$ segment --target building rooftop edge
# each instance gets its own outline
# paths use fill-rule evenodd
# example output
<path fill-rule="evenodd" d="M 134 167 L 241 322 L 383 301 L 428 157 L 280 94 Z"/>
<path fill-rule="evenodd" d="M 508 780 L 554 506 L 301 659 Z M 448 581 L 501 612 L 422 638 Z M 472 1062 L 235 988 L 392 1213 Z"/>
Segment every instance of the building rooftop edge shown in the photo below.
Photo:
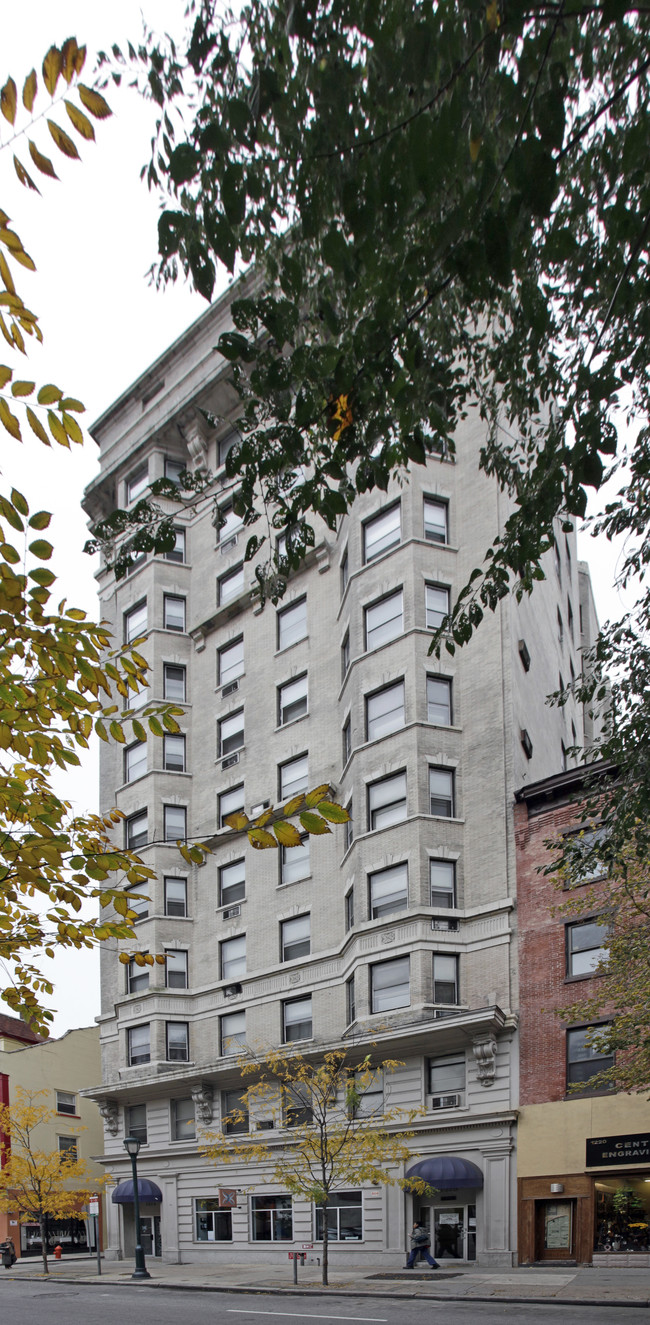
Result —
<path fill-rule="evenodd" d="M 571 793 L 583 790 L 587 782 L 593 778 L 610 778 L 615 776 L 618 768 L 612 761 L 595 761 L 580 767 L 564 771 L 525 786 L 514 792 L 516 802 L 533 803 L 540 801 L 551 801 Z"/>

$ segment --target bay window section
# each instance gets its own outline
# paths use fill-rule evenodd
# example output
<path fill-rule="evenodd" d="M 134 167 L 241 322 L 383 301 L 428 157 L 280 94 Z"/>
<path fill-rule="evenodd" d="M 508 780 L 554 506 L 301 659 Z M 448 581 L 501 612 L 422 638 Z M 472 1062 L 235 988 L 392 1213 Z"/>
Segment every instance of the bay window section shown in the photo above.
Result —
<path fill-rule="evenodd" d="M 401 538 L 401 514 L 400 503 L 396 504 L 365 522 L 363 529 L 363 537 L 364 559 L 366 563 L 375 559 L 400 542 Z"/>
<path fill-rule="evenodd" d="M 365 610 L 366 642 L 366 649 L 370 651 L 400 636 L 403 632 L 403 591 L 399 590 L 383 598 Z"/>
<path fill-rule="evenodd" d="M 408 956 L 376 964 L 371 967 L 371 1012 L 374 1014 L 410 1006 L 410 964 Z"/>
<path fill-rule="evenodd" d="M 312 1000 L 310 995 L 309 997 L 287 1001 L 283 1005 L 283 1043 L 312 1039 Z"/>
<path fill-rule="evenodd" d="M 406 862 L 395 866 L 370 874 L 370 897 L 371 919 L 377 919 L 398 912 L 408 907 L 408 868 Z"/>
<path fill-rule="evenodd" d="M 401 772 L 369 785 L 368 791 L 368 801 L 369 823 L 370 830 L 376 830 L 403 821 L 407 816 L 407 793 L 406 772 Z"/>
<path fill-rule="evenodd" d="M 389 734 L 403 727 L 405 723 L 405 692 L 404 681 L 402 680 L 366 697 L 366 738 L 369 742 Z"/>

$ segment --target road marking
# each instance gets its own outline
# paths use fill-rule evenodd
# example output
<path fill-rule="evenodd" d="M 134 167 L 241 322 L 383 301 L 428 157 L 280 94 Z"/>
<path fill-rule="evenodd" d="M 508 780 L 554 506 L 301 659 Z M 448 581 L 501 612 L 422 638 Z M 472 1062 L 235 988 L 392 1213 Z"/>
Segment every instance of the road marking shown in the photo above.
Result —
<path fill-rule="evenodd" d="M 388 1318 L 350 1317 L 346 1317 L 334 1316 L 330 1313 L 325 1314 L 321 1313 L 295 1313 L 257 1310 L 235 1309 L 227 1309 L 229 1314 L 259 1314 L 288 1316 L 311 1319 L 318 1318 L 332 1320 L 357 1321 L 386 1322 Z"/>

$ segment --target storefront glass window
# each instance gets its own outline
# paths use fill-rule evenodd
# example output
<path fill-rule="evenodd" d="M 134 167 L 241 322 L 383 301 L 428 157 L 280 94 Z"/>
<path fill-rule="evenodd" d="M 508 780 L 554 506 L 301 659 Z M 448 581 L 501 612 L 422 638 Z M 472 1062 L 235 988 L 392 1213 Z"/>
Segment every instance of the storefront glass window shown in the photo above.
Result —
<path fill-rule="evenodd" d="M 650 1180 L 641 1173 L 636 1175 L 627 1174 L 623 1177 L 604 1177 L 595 1181 L 595 1230 L 594 1251 L 600 1253 L 647 1253 L 650 1249 Z"/>

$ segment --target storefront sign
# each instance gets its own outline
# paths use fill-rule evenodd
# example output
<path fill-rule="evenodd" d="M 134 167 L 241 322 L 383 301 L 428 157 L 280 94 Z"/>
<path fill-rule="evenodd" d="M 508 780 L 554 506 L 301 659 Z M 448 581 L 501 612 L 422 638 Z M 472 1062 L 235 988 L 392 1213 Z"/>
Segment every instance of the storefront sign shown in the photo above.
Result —
<path fill-rule="evenodd" d="M 586 1167 L 590 1168 L 608 1165 L 624 1165 L 650 1163 L 650 1132 L 646 1133 L 586 1139 Z"/>
<path fill-rule="evenodd" d="M 218 1193 L 219 1207 L 231 1209 L 237 1207 L 237 1189 L 223 1189 L 219 1188 Z"/>

